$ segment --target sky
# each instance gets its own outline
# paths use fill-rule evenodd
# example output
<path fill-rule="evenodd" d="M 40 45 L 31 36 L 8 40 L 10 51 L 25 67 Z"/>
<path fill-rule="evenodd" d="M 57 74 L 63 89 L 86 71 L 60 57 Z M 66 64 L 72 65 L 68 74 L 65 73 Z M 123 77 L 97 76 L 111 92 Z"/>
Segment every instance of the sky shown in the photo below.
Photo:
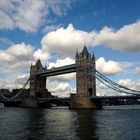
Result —
<path fill-rule="evenodd" d="M 94 53 L 96 58 L 96 69 L 115 82 L 127 87 L 140 90 L 140 8 L 140 0 L 64 0 L 0 0 L 0 74 L 0 88 L 7 88 L 11 89 L 16 88 L 21 88 L 28 78 L 30 65 L 35 63 L 39 59 L 41 59 L 42 64 L 48 68 L 61 66 L 75 63 L 75 56 L 76 50 L 81 51 L 85 44 L 91 54 Z M 47 79 L 47 87 L 54 95 L 63 96 L 69 96 L 70 93 L 76 92 L 76 88 L 75 73 L 70 73 L 72 74 L 52 77 Z M 97 95 L 105 95 L 110 94 L 105 86 L 97 81 Z"/>

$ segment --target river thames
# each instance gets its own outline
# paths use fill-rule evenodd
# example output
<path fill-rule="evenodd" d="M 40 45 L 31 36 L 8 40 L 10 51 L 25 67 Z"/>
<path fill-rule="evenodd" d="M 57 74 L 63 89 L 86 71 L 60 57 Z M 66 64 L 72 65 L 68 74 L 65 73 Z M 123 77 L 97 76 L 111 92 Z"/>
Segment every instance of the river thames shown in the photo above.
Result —
<path fill-rule="evenodd" d="M 71 110 L 67 108 L 40 109 L 15 108 L 10 108 L 12 107 L 0 109 L 0 140 L 92 140 L 96 139 L 103 140 L 140 140 L 140 106 L 136 105 L 130 106 L 114 106 L 106 107 L 101 110 Z"/>

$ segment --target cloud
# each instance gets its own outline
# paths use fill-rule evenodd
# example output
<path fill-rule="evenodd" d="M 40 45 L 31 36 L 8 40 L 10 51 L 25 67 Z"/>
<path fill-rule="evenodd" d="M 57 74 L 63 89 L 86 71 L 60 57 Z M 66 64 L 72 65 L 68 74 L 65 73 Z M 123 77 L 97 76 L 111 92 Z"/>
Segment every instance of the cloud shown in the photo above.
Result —
<path fill-rule="evenodd" d="M 127 87 L 131 89 L 140 90 L 140 81 L 139 80 L 135 81 L 134 81 L 131 79 L 122 79 L 118 81 L 118 85 L 119 84 L 123 86 Z"/>
<path fill-rule="evenodd" d="M 7 49 L 5 50 L 0 50 L 0 62 L 3 63 L 16 64 L 14 63 L 19 62 L 21 63 L 21 61 L 26 61 L 26 62 L 32 59 L 33 53 L 34 53 L 34 49 L 31 45 L 27 45 L 24 43 L 20 43 L 22 44 L 14 44 Z"/>
<path fill-rule="evenodd" d="M 73 87 L 67 82 L 63 82 L 53 81 L 49 81 L 48 79 L 47 87 L 49 90 L 49 92 L 50 90 L 52 94 L 56 96 L 63 97 L 69 97 L 70 95 L 70 93 L 75 93 L 76 91 L 76 89 L 75 88 L 71 88 Z"/>
<path fill-rule="evenodd" d="M 44 27 L 43 32 L 46 33 L 59 29 L 62 25 L 61 24 L 59 25 L 48 25 Z"/>
<path fill-rule="evenodd" d="M 136 67 L 133 72 L 135 74 L 140 74 L 140 67 Z"/>
<path fill-rule="evenodd" d="M 71 74 L 66 74 L 55 76 L 49 77 L 49 80 L 52 81 L 56 80 L 59 81 L 68 81 L 76 79 L 76 73 L 69 73 Z"/>
<path fill-rule="evenodd" d="M 133 65 L 132 64 L 132 63 L 125 62 L 121 62 L 111 61 L 113 60 L 106 61 L 105 58 L 101 57 L 96 61 L 96 69 L 102 73 L 108 76 L 114 75 L 121 72 L 127 68 Z"/>
<path fill-rule="evenodd" d="M 67 57 L 63 59 L 58 59 L 57 58 L 56 63 L 50 62 L 48 66 L 48 69 L 50 69 L 54 67 L 59 67 L 68 65 L 73 64 L 76 62 L 72 59 L 68 57 Z M 48 78 L 52 81 L 54 80 L 61 81 L 67 81 L 75 79 L 76 75 L 75 73 L 69 73 L 71 74 L 67 74 L 55 76 Z"/>
<path fill-rule="evenodd" d="M 73 54 L 76 50 L 77 49 L 82 50 L 84 45 L 89 43 L 92 39 L 92 35 L 95 33 L 88 33 L 84 31 L 76 30 L 72 24 L 69 24 L 67 28 L 65 30 L 63 27 L 54 31 L 50 32 L 44 36 L 41 42 L 42 46 L 42 49 L 45 51 L 54 51 L 54 50 L 60 53 L 62 53 L 69 56 L 73 56 Z"/>
<path fill-rule="evenodd" d="M 17 8 L 15 13 L 13 17 L 15 21 L 16 26 L 21 29 L 27 32 L 35 32 L 39 27 L 41 23 L 41 22 L 48 13 L 48 11 L 49 10 L 45 9 L 45 2 L 43 0 L 39 1 L 27 0 L 29 1 L 21 1 L 16 5 L 19 5 L 15 8 Z M 35 18 L 34 16 L 35 14 Z"/>
<path fill-rule="evenodd" d="M 109 47 L 113 49 L 118 50 L 126 51 L 131 53 L 132 52 L 140 52 L 140 21 L 136 21 L 138 22 L 132 24 L 126 25 L 121 28 L 117 30 L 107 27 L 105 27 L 99 32 L 98 32 L 96 37 L 94 38 L 93 45 L 106 45 L 104 46 Z"/>
<path fill-rule="evenodd" d="M 60 93 L 66 91 L 70 89 L 70 85 L 67 83 L 60 83 L 53 89 L 50 90 L 54 93 L 59 92 Z"/>
<path fill-rule="evenodd" d="M 111 96 L 124 95 L 128 95 L 126 93 L 122 93 L 121 91 L 121 93 L 117 91 L 115 91 L 112 89 L 111 89 L 103 84 L 99 82 L 97 82 L 97 90 L 96 88 L 97 92 L 97 96 Z M 140 91 L 140 80 L 136 80 L 134 81 L 131 79 L 119 79 L 121 80 L 115 82 L 120 85 L 121 85 L 130 89 L 132 89 Z"/>
<path fill-rule="evenodd" d="M 85 44 L 86 45 L 89 47 L 96 47 L 100 45 L 105 46 L 103 47 L 108 47 L 112 49 L 124 51 L 132 53 L 139 53 L 140 51 L 140 21 L 136 21 L 138 22 L 132 24 L 126 25 L 121 28 L 117 30 L 107 27 L 105 27 L 99 31 L 94 30 L 90 32 L 88 32 L 80 30 L 75 29 L 73 25 L 71 24 L 69 24 L 67 28 L 63 28 L 63 27 L 60 28 L 55 31 L 50 32 L 46 34 L 43 38 L 41 42 L 43 51 L 55 52 L 54 51 L 54 50 L 66 56 L 67 55 L 71 57 L 75 57 L 73 55 L 76 49 L 78 49 L 80 52 Z"/>
<path fill-rule="evenodd" d="M 133 64 L 134 63 L 125 62 L 121 62 L 111 61 L 113 60 L 106 61 L 105 58 L 101 57 L 96 61 L 96 69 L 102 73 L 103 74 L 107 76 L 112 76 L 124 71 L 126 69 L 132 66 Z M 55 67 L 57 67 L 73 64 L 75 63 L 74 59 L 72 59 L 68 57 L 67 58 L 61 59 L 57 59 L 56 63 L 49 63 L 48 69 Z M 66 80 L 70 80 L 75 79 L 76 75 L 75 73 L 71 73 L 71 74 L 60 75 L 58 76 L 50 77 L 51 80 L 58 80 L 62 81 L 61 80 L 65 81 Z"/>
<path fill-rule="evenodd" d="M 4 80 L 0 78 L 0 87 L 3 88 L 10 89 L 10 90 L 18 88 L 22 88 L 23 86 L 26 82 L 29 77 L 29 74 L 23 74 L 19 72 L 15 71 L 17 72 L 13 72 L 11 75 L 10 72 Z M 26 89 L 28 87 L 27 85 Z"/>
<path fill-rule="evenodd" d="M 76 74 L 74 73 L 70 73 L 72 74 L 67 74 L 56 76 L 48 77 L 47 79 L 48 83 L 47 84 L 47 88 L 50 89 L 48 90 L 52 92 L 52 94 L 62 97 L 69 97 L 70 93 L 75 93 L 76 91 L 76 89 L 71 86 L 70 81 L 76 78 Z M 50 62 L 48 66 L 48 69 L 50 69 L 54 67 L 59 67 L 72 64 L 76 62 L 72 59 L 73 58 L 67 57 L 63 59 L 57 59 L 56 62 Z"/>
<path fill-rule="evenodd" d="M 50 57 L 50 54 L 46 52 L 44 52 L 40 49 L 38 49 L 34 52 L 33 56 L 35 61 L 38 61 L 36 60 L 40 59 L 42 64 L 45 65 L 46 65 L 46 64 L 48 61 Z"/>
<path fill-rule="evenodd" d="M 0 76 L 0 88 L 21 88 L 25 82 L 28 74 L 29 66 L 31 65 L 31 61 L 33 61 L 34 48 L 30 45 L 28 44 L 22 43 L 20 44 L 14 44 L 12 45 L 8 48 L 4 50 L 1 49 L 0 52 L 0 65 L 1 69 Z"/>
<path fill-rule="evenodd" d="M 49 0 L 46 2 L 48 6 L 54 14 L 55 14 L 61 17 L 61 16 L 66 15 L 67 11 L 67 10 L 71 8 L 71 2 L 72 4 L 73 0 L 66 0 L 68 1 L 64 0 L 55 0 L 51 1 L 53 0 Z"/>
<path fill-rule="evenodd" d="M 55 15 L 60 16 L 60 17 L 66 14 L 68 9 L 72 8 L 71 7 L 71 2 L 72 4 L 73 0 L 66 0 L 68 1 L 60 0 L 52 0 L 54 1 L 46 0 L 29 0 L 25 1 L 21 0 L 3 0 L 5 1 L 0 1 L 0 29 L 11 29 L 18 28 L 24 31 L 29 32 L 33 32 L 37 31 L 38 28 L 44 24 L 45 24 L 46 20 L 46 16 L 48 19 L 49 14 L 52 13 Z"/>
<path fill-rule="evenodd" d="M 74 64 L 75 63 L 74 59 L 70 58 L 71 57 L 67 57 L 63 59 L 58 59 L 57 58 L 56 63 L 52 62 L 49 63 L 48 69 L 52 68 L 53 67 L 58 67 L 67 65 Z"/>

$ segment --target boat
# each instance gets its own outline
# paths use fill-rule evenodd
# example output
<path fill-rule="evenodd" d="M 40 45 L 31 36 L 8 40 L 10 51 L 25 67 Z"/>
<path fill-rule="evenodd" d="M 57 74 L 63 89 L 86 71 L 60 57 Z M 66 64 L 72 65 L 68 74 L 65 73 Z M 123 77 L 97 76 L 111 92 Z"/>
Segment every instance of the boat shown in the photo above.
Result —
<path fill-rule="evenodd" d="M 4 108 L 4 104 L 2 103 L 0 103 L 0 108 Z"/>

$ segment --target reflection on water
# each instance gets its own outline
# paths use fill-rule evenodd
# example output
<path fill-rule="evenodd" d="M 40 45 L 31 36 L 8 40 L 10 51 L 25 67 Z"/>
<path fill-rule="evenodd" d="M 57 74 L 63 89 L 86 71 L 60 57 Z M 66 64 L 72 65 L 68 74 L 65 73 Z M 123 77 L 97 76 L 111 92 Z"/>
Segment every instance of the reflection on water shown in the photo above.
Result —
<path fill-rule="evenodd" d="M 117 107 L 107 107 L 102 110 L 70 110 L 66 108 L 56 109 L 35 109 L 13 108 L 8 108 L 0 109 L 0 140 L 92 140 L 96 139 L 103 140 L 139 140 L 140 138 L 139 131 L 140 133 L 140 106 L 119 106 Z"/>
<path fill-rule="evenodd" d="M 91 110 L 78 110 L 76 111 L 76 115 L 77 127 L 78 125 L 76 132 L 77 130 L 77 134 L 81 140 L 89 140 L 94 138 L 95 139 L 97 137 L 95 133 L 96 125 L 96 121 L 94 115 L 95 117 L 95 112 Z"/>

